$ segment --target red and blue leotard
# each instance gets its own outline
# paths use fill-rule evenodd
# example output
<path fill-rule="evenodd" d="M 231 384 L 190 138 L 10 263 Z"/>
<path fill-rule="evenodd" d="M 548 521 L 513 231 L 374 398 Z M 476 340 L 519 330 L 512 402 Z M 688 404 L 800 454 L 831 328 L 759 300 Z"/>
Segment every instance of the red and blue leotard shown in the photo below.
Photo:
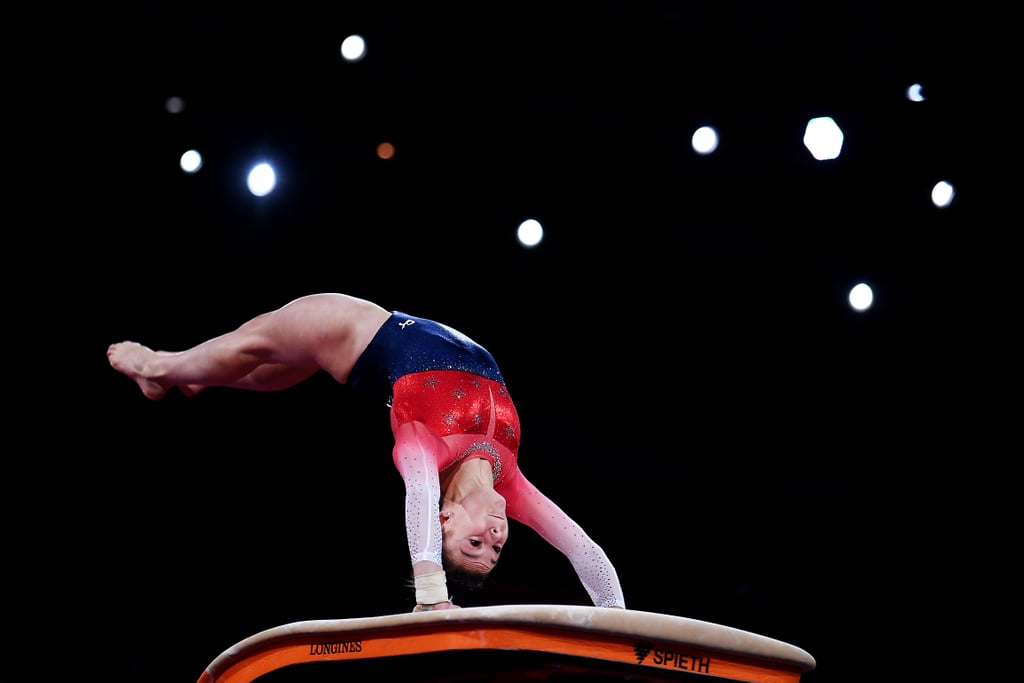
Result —
<path fill-rule="evenodd" d="M 518 465 L 520 430 L 518 415 L 492 354 L 464 334 L 440 323 L 394 311 L 381 327 L 352 370 L 347 383 L 357 389 L 389 393 L 392 431 L 396 440 L 392 458 L 406 484 L 406 523 L 411 561 L 430 560 L 441 566 L 442 542 L 440 519 L 440 474 L 467 458 L 484 458 L 492 464 L 495 490 L 505 498 L 507 516 L 529 526 L 567 556 L 596 606 L 625 606 L 616 572 L 602 549 L 564 512 L 525 478 Z"/>

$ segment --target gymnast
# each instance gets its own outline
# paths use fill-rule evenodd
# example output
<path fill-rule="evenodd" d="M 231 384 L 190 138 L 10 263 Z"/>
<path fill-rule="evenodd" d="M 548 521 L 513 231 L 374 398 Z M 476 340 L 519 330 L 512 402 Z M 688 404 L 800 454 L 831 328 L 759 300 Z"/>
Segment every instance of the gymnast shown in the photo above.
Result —
<path fill-rule="evenodd" d="M 596 607 L 626 608 L 617 572 L 605 552 L 580 526 L 524 476 L 518 464 L 520 419 L 492 354 L 464 334 L 437 322 L 382 308 L 373 302 L 339 293 L 320 293 L 300 297 L 273 311 L 256 316 L 238 328 L 180 352 L 157 351 L 130 340 L 110 345 L 106 354 L 112 368 L 134 380 L 147 399 L 160 400 L 172 387 L 191 397 L 210 387 L 229 387 L 259 391 L 278 391 L 291 387 L 321 371 L 369 396 L 386 396 L 394 442 L 392 458 L 405 484 L 405 518 L 416 603 L 413 612 L 456 608 L 447 583 L 478 589 L 495 566 L 509 535 L 509 518 L 527 525 L 568 558 Z"/>

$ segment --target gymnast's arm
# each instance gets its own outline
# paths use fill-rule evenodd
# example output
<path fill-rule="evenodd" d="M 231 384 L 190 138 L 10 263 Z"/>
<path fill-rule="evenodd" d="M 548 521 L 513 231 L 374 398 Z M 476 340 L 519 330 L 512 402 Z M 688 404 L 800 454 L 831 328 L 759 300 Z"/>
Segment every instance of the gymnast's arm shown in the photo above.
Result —
<path fill-rule="evenodd" d="M 568 558 L 595 605 L 601 607 L 625 608 L 625 601 L 617 572 L 603 549 L 567 514 L 523 476 L 521 472 L 501 490 L 507 504 L 506 511 L 509 516 L 532 528 L 544 539 Z"/>
<path fill-rule="evenodd" d="M 447 589 L 442 562 L 443 540 L 440 518 L 440 486 L 436 450 L 441 442 L 420 423 L 413 422 L 404 424 L 397 429 L 393 456 L 394 462 L 405 483 L 405 516 L 407 539 L 412 562 L 417 604 L 414 611 L 427 611 L 453 608 Z"/>

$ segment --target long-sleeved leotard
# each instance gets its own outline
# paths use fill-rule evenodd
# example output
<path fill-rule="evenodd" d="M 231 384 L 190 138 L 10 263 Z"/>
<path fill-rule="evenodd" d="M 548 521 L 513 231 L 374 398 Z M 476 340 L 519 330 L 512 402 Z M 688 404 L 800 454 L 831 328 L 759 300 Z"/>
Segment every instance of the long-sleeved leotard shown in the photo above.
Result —
<path fill-rule="evenodd" d="M 625 607 L 617 573 L 603 550 L 576 523 L 523 475 L 518 465 L 519 417 L 492 355 L 463 334 L 442 324 L 395 311 L 380 329 L 355 366 L 347 382 L 358 389 L 388 390 L 394 441 L 393 460 L 405 483 L 407 534 L 412 561 L 429 560 L 441 566 L 442 542 L 440 519 L 440 474 L 467 458 L 484 458 L 492 464 L 495 490 L 505 498 L 507 516 L 529 526 L 568 558 L 596 607 Z"/>

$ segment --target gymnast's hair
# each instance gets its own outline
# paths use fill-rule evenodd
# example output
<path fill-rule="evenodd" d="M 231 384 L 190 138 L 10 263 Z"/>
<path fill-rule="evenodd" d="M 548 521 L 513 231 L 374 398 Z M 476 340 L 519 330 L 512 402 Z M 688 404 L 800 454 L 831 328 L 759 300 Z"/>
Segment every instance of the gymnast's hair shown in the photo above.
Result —
<path fill-rule="evenodd" d="M 442 560 L 442 564 L 448 583 L 451 585 L 457 586 L 471 590 L 478 590 L 483 586 L 488 574 L 481 571 L 473 571 L 460 566 L 457 566 L 448 559 L 447 553 L 443 553 Z"/>

